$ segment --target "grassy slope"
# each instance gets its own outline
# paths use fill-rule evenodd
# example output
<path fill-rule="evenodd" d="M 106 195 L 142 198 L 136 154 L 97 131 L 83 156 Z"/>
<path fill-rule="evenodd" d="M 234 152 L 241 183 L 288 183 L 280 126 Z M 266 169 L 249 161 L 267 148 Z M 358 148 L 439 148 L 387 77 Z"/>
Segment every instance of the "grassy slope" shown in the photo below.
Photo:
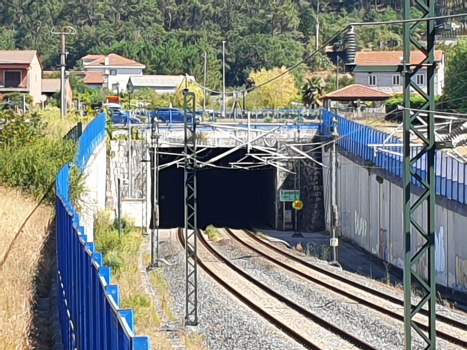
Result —
<path fill-rule="evenodd" d="M 34 293 L 34 277 L 39 267 L 40 252 L 48 233 L 48 226 L 54 215 L 53 207 L 42 205 L 33 215 L 26 226 L 18 236 L 11 248 L 9 255 L 0 272 L 1 285 L 0 290 L 0 348 L 5 350 L 14 349 L 27 349 L 38 348 L 31 344 L 28 335 L 30 331 L 30 323 L 33 316 L 32 304 Z M 2 262 L 9 245 L 23 221 L 28 215 L 36 204 L 34 201 L 15 190 L 0 187 L 0 242 L 0 263 Z"/>

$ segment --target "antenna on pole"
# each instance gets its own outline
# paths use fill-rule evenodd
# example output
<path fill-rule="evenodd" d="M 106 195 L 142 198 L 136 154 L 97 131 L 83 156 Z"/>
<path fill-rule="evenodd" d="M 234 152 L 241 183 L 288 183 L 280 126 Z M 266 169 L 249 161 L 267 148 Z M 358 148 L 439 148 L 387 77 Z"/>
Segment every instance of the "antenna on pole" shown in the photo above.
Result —
<path fill-rule="evenodd" d="M 56 31 L 54 26 L 51 31 L 51 35 L 61 35 L 61 48 L 60 57 L 61 79 L 61 90 L 60 88 L 61 94 L 60 101 L 61 117 L 64 118 L 66 114 L 67 109 L 66 102 L 67 104 L 66 97 L 66 91 L 65 83 L 66 79 L 65 75 L 66 61 L 67 52 L 66 51 L 66 35 L 76 35 L 77 33 L 76 28 L 69 26 L 63 26 L 60 32 Z"/>

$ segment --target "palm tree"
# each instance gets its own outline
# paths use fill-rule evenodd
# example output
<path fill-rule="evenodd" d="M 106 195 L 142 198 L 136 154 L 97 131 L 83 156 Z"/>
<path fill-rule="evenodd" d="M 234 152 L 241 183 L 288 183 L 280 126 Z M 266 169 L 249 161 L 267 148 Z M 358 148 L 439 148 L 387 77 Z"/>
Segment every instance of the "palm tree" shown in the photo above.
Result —
<path fill-rule="evenodd" d="M 321 98 L 323 94 L 323 87 L 324 83 L 321 77 L 316 77 L 312 77 L 314 78 L 306 79 L 306 83 L 302 89 L 302 101 L 306 107 L 314 108 L 318 108 L 322 105 Z"/>

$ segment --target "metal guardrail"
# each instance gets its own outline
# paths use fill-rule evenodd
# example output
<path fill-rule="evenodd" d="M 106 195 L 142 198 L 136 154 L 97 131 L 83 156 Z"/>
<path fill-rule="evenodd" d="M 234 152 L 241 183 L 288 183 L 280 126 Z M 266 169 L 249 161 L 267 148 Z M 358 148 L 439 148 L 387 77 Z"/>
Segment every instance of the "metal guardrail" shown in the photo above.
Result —
<path fill-rule="evenodd" d="M 78 122 L 73 128 L 69 130 L 67 134 L 63 137 L 63 139 L 68 140 L 78 141 L 82 134 L 82 126 L 83 128 L 82 122 Z"/>
<path fill-rule="evenodd" d="M 135 336 L 134 331 L 134 311 L 130 309 L 120 309 L 120 300 L 119 285 L 111 285 L 111 268 L 103 266 L 103 254 L 96 252 L 95 243 L 87 242 L 87 237 L 83 229 L 80 225 L 80 218 L 70 201 L 69 185 L 71 168 L 71 163 L 59 170 L 56 181 L 57 193 L 56 209 L 57 225 L 57 248 L 60 321 L 64 348 L 68 350 L 81 349 L 98 350 L 150 350 L 150 340 L 148 336 Z M 90 123 L 79 140 L 80 146 L 76 163 L 81 169 L 85 167 L 95 149 L 105 138 L 105 114 L 101 114 Z"/>
<path fill-rule="evenodd" d="M 323 110 L 322 115 L 323 123 L 321 126 L 321 133 L 326 136 L 330 136 L 334 123 L 338 130 L 338 134 L 342 137 L 338 142 L 339 146 L 349 151 L 379 168 L 383 168 L 392 174 L 401 178 L 403 177 L 402 141 L 399 137 L 393 136 L 388 140 L 389 135 L 382 131 L 377 130 L 369 126 L 363 125 L 335 114 L 327 110 Z M 447 198 L 463 204 L 467 204 L 467 164 L 458 161 L 449 156 L 446 151 L 437 151 L 436 156 L 436 193 Z M 426 160 L 423 156 L 415 165 L 416 172 L 423 180 L 427 181 Z M 392 153 L 381 151 L 375 153 L 375 148 L 367 145 L 374 144 L 382 144 L 385 140 L 392 144 L 401 144 L 401 147 L 396 147 L 386 148 Z M 412 177 L 412 184 L 419 186 L 419 182 Z M 416 155 L 417 150 L 414 146 L 412 150 Z M 386 147 L 377 147 L 384 149 Z"/>

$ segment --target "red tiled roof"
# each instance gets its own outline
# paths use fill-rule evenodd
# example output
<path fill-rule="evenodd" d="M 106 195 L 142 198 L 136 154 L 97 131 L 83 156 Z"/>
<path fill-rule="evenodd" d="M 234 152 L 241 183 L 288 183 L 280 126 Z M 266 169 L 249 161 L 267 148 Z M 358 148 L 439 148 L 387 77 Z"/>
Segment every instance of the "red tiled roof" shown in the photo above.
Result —
<path fill-rule="evenodd" d="M 102 72 L 85 72 L 85 76 L 83 80 L 84 83 L 87 84 L 104 84 L 104 75 L 106 75 Z"/>
<path fill-rule="evenodd" d="M 0 50 L 0 64 L 31 64 L 33 58 L 37 55 L 37 51 L 35 50 Z"/>
<path fill-rule="evenodd" d="M 82 60 L 96 60 L 100 58 L 104 57 L 104 55 L 88 55 L 84 57 L 83 56 Z"/>
<path fill-rule="evenodd" d="M 126 58 L 116 54 L 109 54 L 108 56 L 104 56 L 102 55 L 94 61 L 86 65 L 86 66 L 144 66 L 144 65 L 135 61 L 131 59 Z M 108 57 L 109 59 L 109 64 L 105 65 L 105 58 Z M 88 58 L 93 56 L 94 55 L 89 55 L 84 58 L 88 57 Z"/>
<path fill-rule="evenodd" d="M 403 57 L 403 51 L 373 51 L 369 52 L 357 52 L 356 59 L 356 64 L 365 66 L 366 65 L 398 65 L 402 63 Z M 411 64 L 419 64 L 425 59 L 425 55 L 419 51 L 411 51 Z M 445 51 L 439 50 L 435 50 L 435 58 L 437 61 L 441 61 Z"/>
<path fill-rule="evenodd" d="M 322 99 L 333 99 L 337 98 L 341 99 L 344 98 L 353 99 L 351 98 L 360 99 L 369 99 L 373 98 L 382 99 L 386 98 L 389 99 L 391 95 L 359 84 L 354 84 L 345 87 L 341 89 L 330 93 L 322 97 Z"/>

